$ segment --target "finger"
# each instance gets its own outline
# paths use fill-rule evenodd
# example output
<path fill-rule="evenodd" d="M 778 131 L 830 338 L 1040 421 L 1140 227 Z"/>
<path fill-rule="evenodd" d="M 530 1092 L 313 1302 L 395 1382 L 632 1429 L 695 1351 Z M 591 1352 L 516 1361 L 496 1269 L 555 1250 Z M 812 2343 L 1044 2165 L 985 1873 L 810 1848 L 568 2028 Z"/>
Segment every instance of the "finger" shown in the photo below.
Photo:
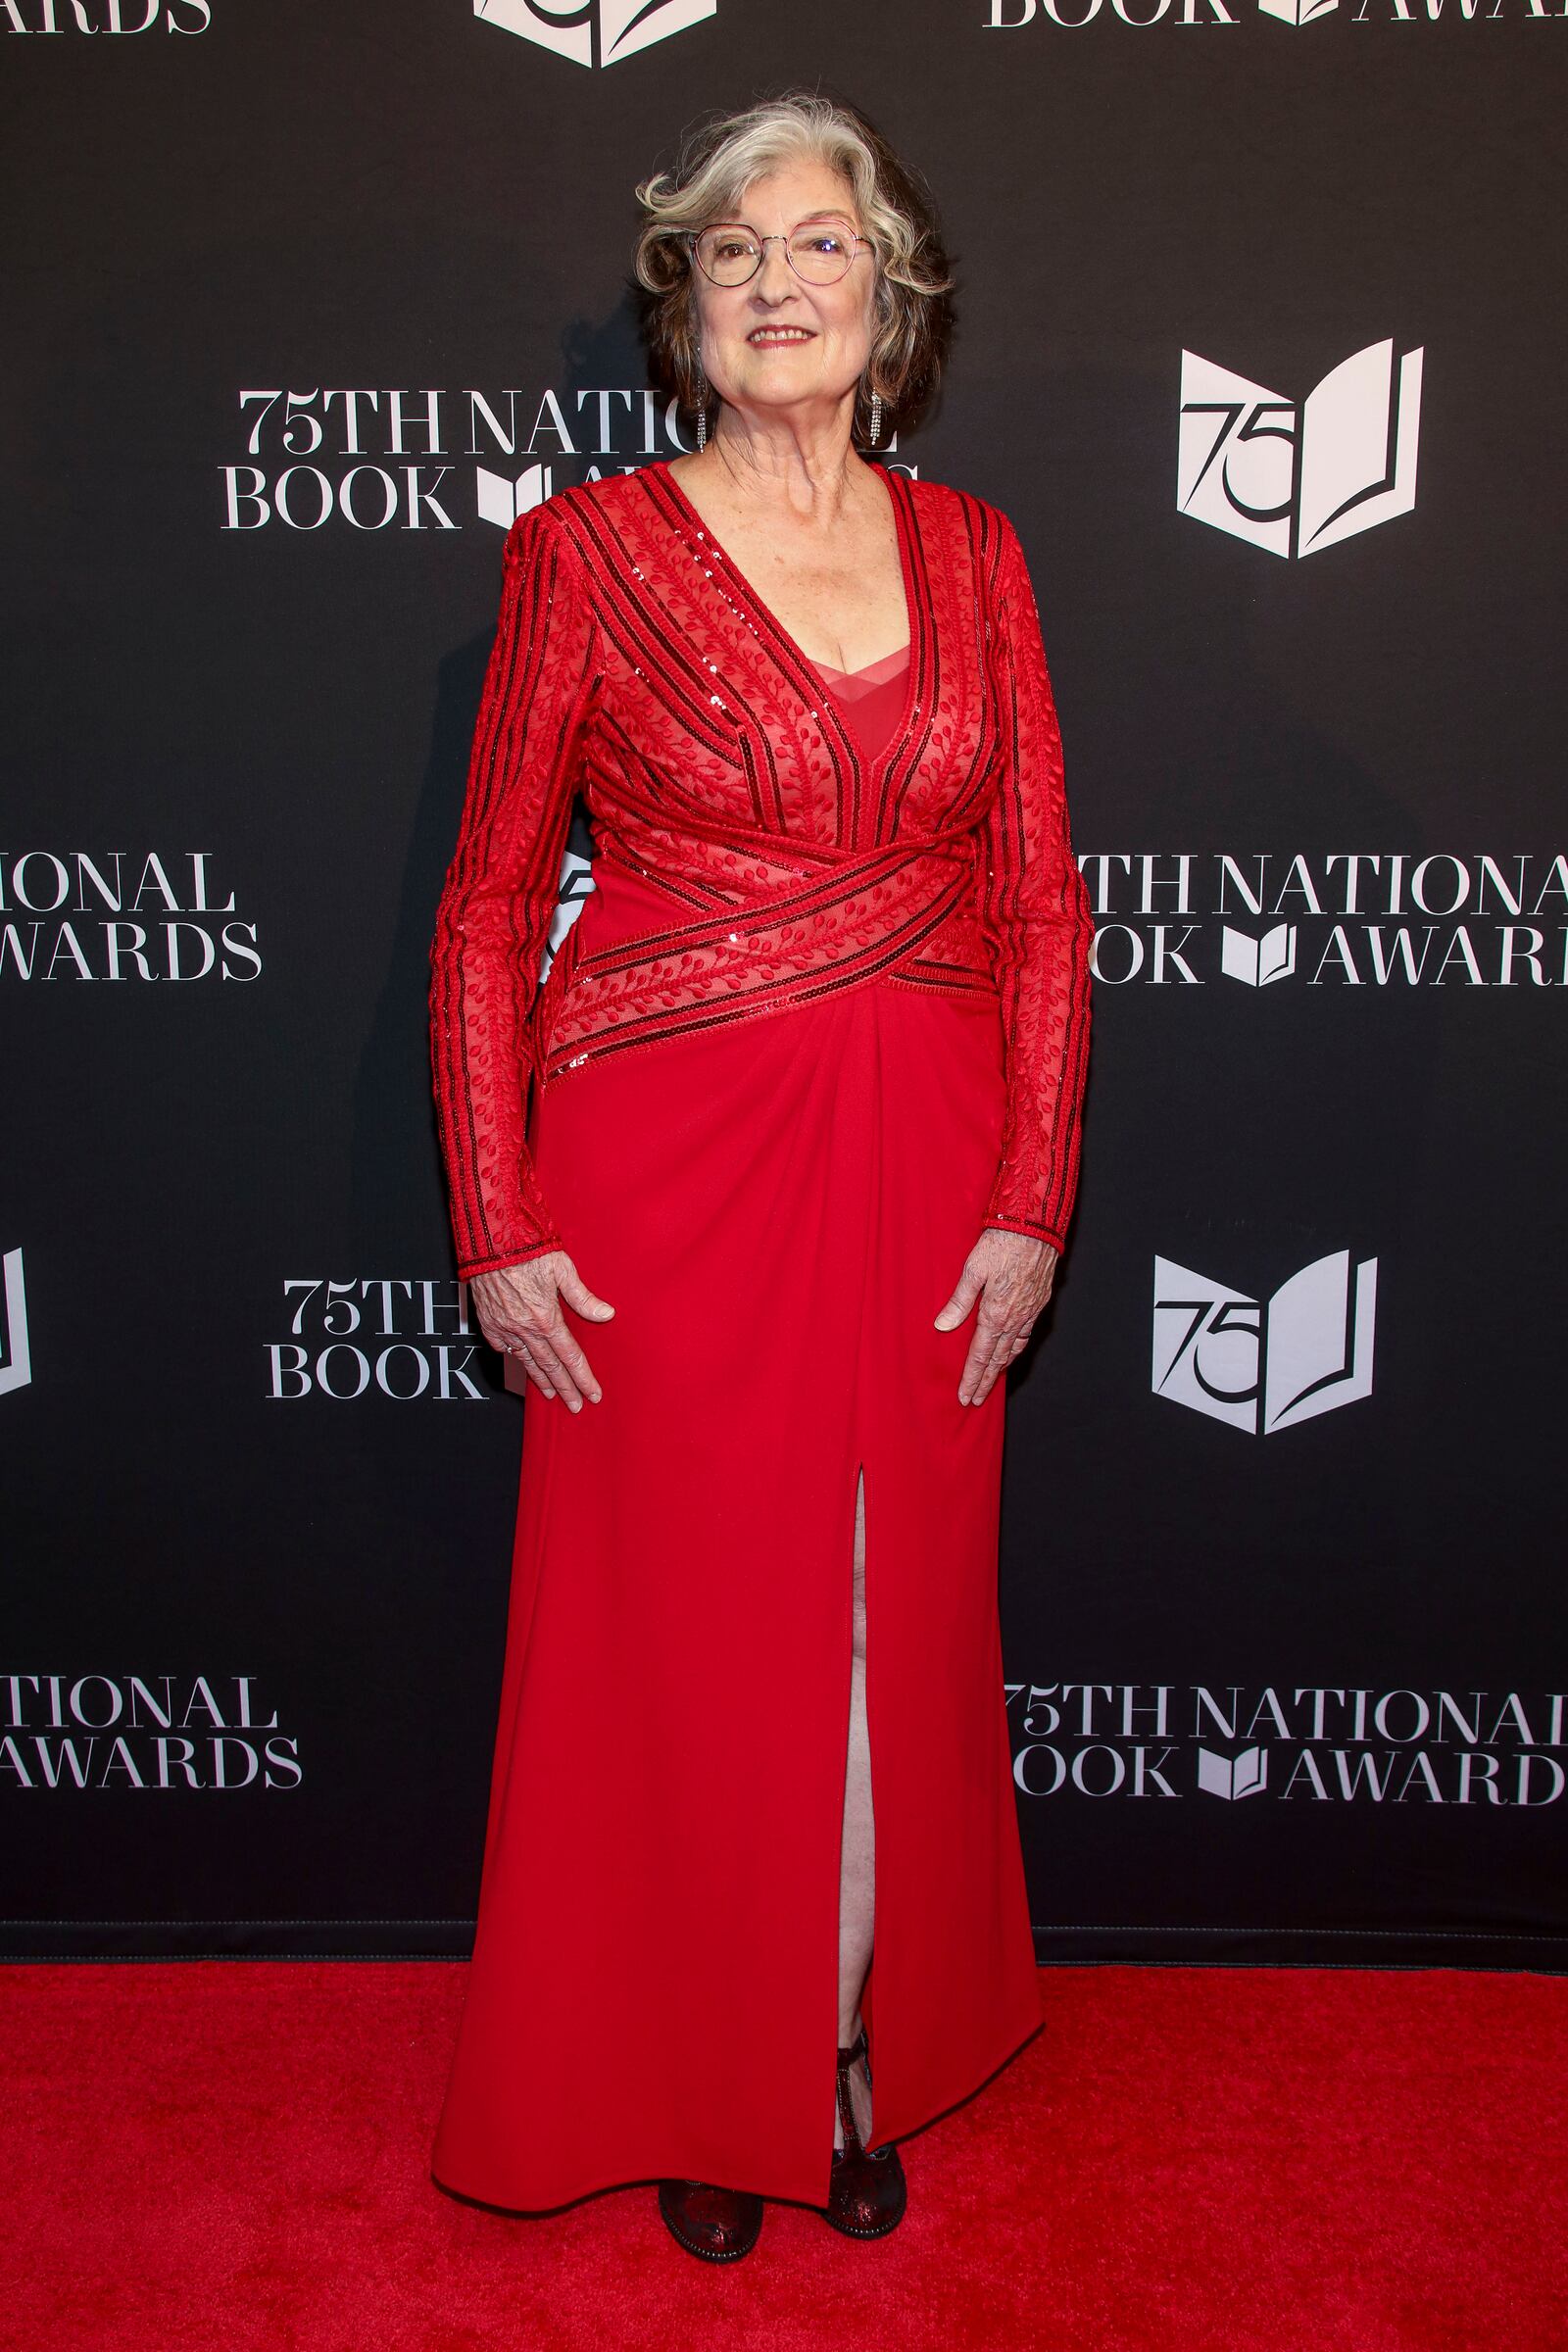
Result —
<path fill-rule="evenodd" d="M 964 1380 L 960 1384 L 960 1401 L 982 1403 L 998 1378 L 1021 1349 L 1026 1336 L 1010 1325 L 986 1334 L 979 1334 L 965 1368 Z"/>
<path fill-rule="evenodd" d="M 981 1281 L 965 1266 L 949 1299 L 935 1319 L 935 1327 L 942 1330 L 954 1329 L 966 1319 L 983 1288 Z"/>
<path fill-rule="evenodd" d="M 537 1352 L 532 1336 L 514 1333 L 508 1338 L 506 1353 L 522 1364 L 528 1377 L 544 1396 L 554 1396 L 558 1392 L 541 1355 Z"/>
<path fill-rule="evenodd" d="M 614 1314 L 613 1306 L 594 1294 L 582 1280 L 574 1265 L 568 1261 L 558 1278 L 558 1294 L 574 1311 L 597 1320 L 607 1319 Z"/>
<path fill-rule="evenodd" d="M 581 1347 L 563 1319 L 551 1331 L 550 1342 L 557 1360 L 563 1364 L 576 1387 L 594 1402 L 601 1401 L 602 1392 Z"/>
<path fill-rule="evenodd" d="M 524 1374 L 524 1388 L 530 1382 L 544 1393 L 549 1394 L 530 1355 L 526 1344 L 514 1333 L 507 1333 L 501 1345 L 501 1351 L 509 1362 L 514 1362 L 520 1365 Z"/>
<path fill-rule="evenodd" d="M 535 1326 L 515 1322 L 505 1330 L 503 1343 L 505 1353 L 523 1363 L 527 1372 L 545 1396 L 564 1395 L 565 1386 L 561 1369 L 545 1337 Z"/>
<path fill-rule="evenodd" d="M 543 1375 L 526 1348 L 517 1345 L 510 1350 L 513 1356 L 523 1364 L 526 1377 L 543 1396 L 554 1398 L 556 1393 L 553 1387 Z"/>
<path fill-rule="evenodd" d="M 975 1404 L 982 1403 L 997 1380 L 1004 1378 L 1026 1345 L 1026 1337 L 1015 1336 L 1012 1340 L 1000 1348 L 974 1399 Z"/>
<path fill-rule="evenodd" d="M 580 1410 L 583 1399 L 574 1377 L 563 1360 L 554 1344 L 554 1335 L 546 1337 L 531 1331 L 528 1336 L 530 1358 L 552 1385 L 553 1391 L 574 1412 Z"/>
<path fill-rule="evenodd" d="M 984 1295 L 986 1287 L 983 1281 L 977 1286 L 982 1294 L 979 1311 L 959 1383 L 960 1403 L 972 1401 L 978 1382 L 983 1375 L 1000 1333 L 1006 1327 L 996 1321 L 996 1309 L 991 1299 Z"/>
<path fill-rule="evenodd" d="M 958 1386 L 959 1403 L 967 1404 L 973 1401 L 991 1357 L 992 1346 L 986 1335 L 977 1330 L 971 1341 Z"/>

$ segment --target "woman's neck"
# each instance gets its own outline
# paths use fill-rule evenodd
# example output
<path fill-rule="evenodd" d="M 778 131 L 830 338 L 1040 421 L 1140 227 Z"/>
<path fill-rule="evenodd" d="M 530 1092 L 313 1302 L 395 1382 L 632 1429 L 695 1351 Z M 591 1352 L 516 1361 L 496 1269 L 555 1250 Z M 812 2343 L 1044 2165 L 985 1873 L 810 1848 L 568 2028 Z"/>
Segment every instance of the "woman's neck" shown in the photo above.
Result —
<path fill-rule="evenodd" d="M 767 511 L 793 522 L 829 527 L 863 496 L 868 468 L 852 448 L 853 398 L 822 419 L 754 419 L 725 405 L 705 451 L 679 461 L 683 489 L 696 482 L 717 505 L 753 514 Z"/>

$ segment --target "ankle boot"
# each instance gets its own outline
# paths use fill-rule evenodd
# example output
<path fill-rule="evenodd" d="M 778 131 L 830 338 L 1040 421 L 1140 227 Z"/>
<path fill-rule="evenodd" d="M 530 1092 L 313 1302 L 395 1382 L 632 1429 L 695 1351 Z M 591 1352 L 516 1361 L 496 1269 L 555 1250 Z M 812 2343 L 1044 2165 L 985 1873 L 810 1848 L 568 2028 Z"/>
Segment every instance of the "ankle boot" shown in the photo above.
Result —
<path fill-rule="evenodd" d="M 684 2249 L 698 2258 L 717 2263 L 738 2260 L 751 2251 L 757 2241 L 764 2215 L 761 2196 L 696 2181 L 667 2180 L 659 2183 L 659 2209 L 668 2229 Z"/>
<path fill-rule="evenodd" d="M 857 2060 L 864 2056 L 868 2085 L 871 2073 L 863 2028 L 853 2045 L 837 2051 L 837 2099 L 844 2148 L 833 2152 L 829 2203 L 823 2210 L 827 2222 L 842 2232 L 859 2238 L 875 2238 L 889 2233 L 903 2218 L 906 2204 L 906 2180 L 896 2147 L 889 2144 L 869 2153 L 861 2143 L 854 2116 L 848 2074 Z"/>

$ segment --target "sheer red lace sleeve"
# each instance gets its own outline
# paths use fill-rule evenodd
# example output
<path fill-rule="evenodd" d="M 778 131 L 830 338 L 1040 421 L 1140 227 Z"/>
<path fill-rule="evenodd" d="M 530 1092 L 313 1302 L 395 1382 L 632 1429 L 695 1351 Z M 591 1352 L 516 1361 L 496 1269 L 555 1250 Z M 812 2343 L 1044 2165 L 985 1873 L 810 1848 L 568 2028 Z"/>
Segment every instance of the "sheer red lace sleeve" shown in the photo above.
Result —
<path fill-rule="evenodd" d="M 982 930 L 1002 999 L 1007 1090 L 1003 1151 L 985 1223 L 1030 1234 L 1061 1248 L 1071 1214 L 1078 1174 L 1080 1115 L 1089 1046 L 1092 921 L 1088 892 L 1073 857 L 1066 808 L 1060 738 L 1033 590 L 1020 544 L 1010 524 L 999 514 L 1000 534 L 992 579 L 993 655 L 1002 697 L 1003 767 L 1002 787 L 977 842 L 977 895 Z"/>
<path fill-rule="evenodd" d="M 432 1077 L 461 1276 L 495 1270 L 563 1245 L 535 1180 L 526 1144 L 528 1091 L 538 1067 L 529 1021 L 554 910 L 593 680 L 594 626 L 587 586 L 571 547 L 553 519 L 538 509 L 517 520 L 506 538 L 500 617 L 483 686 L 458 843 L 441 895 L 430 955 Z"/>

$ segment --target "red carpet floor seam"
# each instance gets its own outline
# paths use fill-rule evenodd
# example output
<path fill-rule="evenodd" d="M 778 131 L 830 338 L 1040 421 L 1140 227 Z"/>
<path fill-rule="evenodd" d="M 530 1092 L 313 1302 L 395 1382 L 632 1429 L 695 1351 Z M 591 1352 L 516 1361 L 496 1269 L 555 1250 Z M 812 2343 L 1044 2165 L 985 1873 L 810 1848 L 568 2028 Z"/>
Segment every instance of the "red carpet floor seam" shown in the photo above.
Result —
<path fill-rule="evenodd" d="M 1568 2352 L 1568 1981 L 1492 1973 L 1100 1968 L 1042 1972 L 1046 2029 L 992 2085 L 903 2147 L 911 2202 L 903 2228 L 874 2245 L 844 2240 L 808 2210 L 770 2205 L 756 2253 L 729 2268 L 697 2264 L 666 2235 L 648 2185 L 611 2191 L 548 2219 L 519 2219 L 461 2204 L 431 2184 L 428 2158 L 466 1972 L 457 1964 L 199 1963 L 13 1968 L 0 1973 L 6 2022 L 0 2345 L 35 2352 Z"/>

